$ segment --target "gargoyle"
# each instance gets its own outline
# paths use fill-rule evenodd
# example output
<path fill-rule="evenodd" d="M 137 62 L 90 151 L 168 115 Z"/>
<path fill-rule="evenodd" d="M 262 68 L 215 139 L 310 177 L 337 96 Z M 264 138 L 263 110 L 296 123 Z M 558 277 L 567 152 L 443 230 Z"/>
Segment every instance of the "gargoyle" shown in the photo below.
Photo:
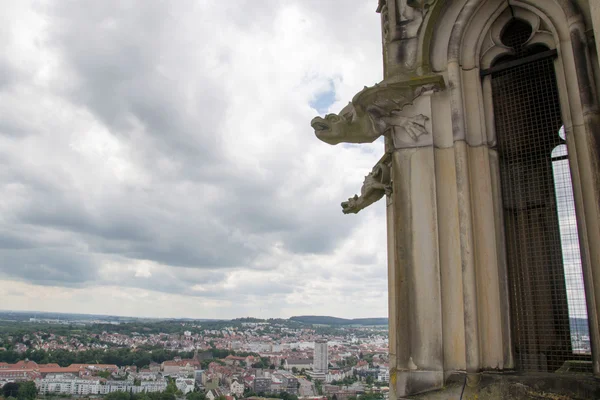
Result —
<path fill-rule="evenodd" d="M 378 163 L 369 174 L 365 177 L 360 196 L 356 195 L 346 201 L 341 203 L 343 214 L 356 213 L 381 199 L 385 195 L 391 195 L 392 188 L 389 182 L 389 168 L 383 164 Z"/>
<path fill-rule="evenodd" d="M 413 117 L 403 117 L 399 112 L 406 106 L 411 104 L 424 91 L 439 88 L 437 84 L 427 84 L 416 87 L 409 86 L 405 83 L 382 83 L 360 91 L 339 114 L 327 114 L 325 118 L 317 117 L 310 121 L 316 135 L 320 140 L 333 145 L 344 142 L 349 143 L 369 143 L 386 134 L 396 135 L 397 130 L 404 130 L 416 143 L 421 135 L 427 133 L 425 126 L 426 116 L 420 115 Z"/>

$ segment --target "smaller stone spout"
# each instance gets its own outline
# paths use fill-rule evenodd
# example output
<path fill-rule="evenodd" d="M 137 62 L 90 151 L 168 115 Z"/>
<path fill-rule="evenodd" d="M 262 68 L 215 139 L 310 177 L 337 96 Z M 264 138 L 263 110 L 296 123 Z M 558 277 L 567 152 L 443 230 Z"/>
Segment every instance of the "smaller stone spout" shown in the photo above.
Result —
<path fill-rule="evenodd" d="M 356 195 L 341 203 L 343 214 L 357 213 L 361 210 L 378 201 L 385 195 L 391 195 L 392 188 L 389 179 L 389 169 L 384 163 L 379 162 L 365 178 L 361 190 L 360 196 Z"/>

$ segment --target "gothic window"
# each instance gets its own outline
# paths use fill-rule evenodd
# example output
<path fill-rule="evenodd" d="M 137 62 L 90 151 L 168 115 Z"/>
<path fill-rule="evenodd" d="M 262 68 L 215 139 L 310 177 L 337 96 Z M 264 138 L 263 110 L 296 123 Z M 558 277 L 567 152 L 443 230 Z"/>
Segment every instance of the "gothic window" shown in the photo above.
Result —
<path fill-rule="evenodd" d="M 528 45 L 534 31 L 526 21 L 513 18 L 502 31 L 501 41 L 510 51 L 495 61 L 489 72 L 491 79 L 501 179 L 513 335 L 517 368 L 526 371 L 556 371 L 568 360 L 590 358 L 589 339 L 580 254 L 572 187 L 554 65 L 555 52 L 542 45 Z"/>

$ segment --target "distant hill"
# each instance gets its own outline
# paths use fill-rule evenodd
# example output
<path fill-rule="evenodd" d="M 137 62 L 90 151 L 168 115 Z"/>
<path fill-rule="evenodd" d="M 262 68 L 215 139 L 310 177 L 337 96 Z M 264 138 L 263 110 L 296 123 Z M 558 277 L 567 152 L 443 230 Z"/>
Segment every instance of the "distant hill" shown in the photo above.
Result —
<path fill-rule="evenodd" d="M 295 316 L 290 318 L 290 320 L 307 324 L 334 325 L 388 325 L 388 318 L 367 318 L 347 319 L 328 316 Z"/>

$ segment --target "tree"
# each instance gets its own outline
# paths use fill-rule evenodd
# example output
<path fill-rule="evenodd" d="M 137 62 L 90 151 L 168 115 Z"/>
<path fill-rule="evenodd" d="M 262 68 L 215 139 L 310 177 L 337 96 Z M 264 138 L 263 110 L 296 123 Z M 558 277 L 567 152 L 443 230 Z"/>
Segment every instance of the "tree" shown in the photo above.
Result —
<path fill-rule="evenodd" d="M 298 372 L 298 371 L 297 367 L 292 367 L 292 372 L 293 374 L 297 374 Z"/>
<path fill-rule="evenodd" d="M 346 365 L 349 366 L 355 366 L 357 364 L 358 360 L 358 358 L 354 356 L 351 356 L 346 359 Z"/>
<path fill-rule="evenodd" d="M 173 393 L 159 392 L 154 392 L 152 393 L 148 393 L 148 397 L 152 400 L 175 400 L 176 398 L 174 394 Z"/>
<path fill-rule="evenodd" d="M 13 382 L 9 382 L 4 385 L 1 389 L 4 398 L 13 397 L 17 397 L 19 389 L 19 383 Z"/>
<path fill-rule="evenodd" d="M 298 400 L 298 398 L 296 395 L 290 394 L 284 391 L 283 391 L 281 392 L 280 392 L 278 397 L 283 400 Z"/>
<path fill-rule="evenodd" d="M 130 394 L 125 392 L 119 391 L 115 392 L 112 392 L 108 394 L 104 397 L 104 400 L 130 400 Z"/>
<path fill-rule="evenodd" d="M 317 391 L 317 394 L 321 395 L 323 394 L 322 383 L 320 380 L 315 379 L 315 387 Z"/>
<path fill-rule="evenodd" d="M 372 385 L 374 382 L 374 377 L 370 375 L 366 377 L 366 382 L 368 385 Z"/>
<path fill-rule="evenodd" d="M 383 399 L 383 394 L 379 393 L 366 393 L 361 395 L 360 396 L 360 400 L 379 400 Z"/>
<path fill-rule="evenodd" d="M 179 396 L 183 395 L 182 394 L 182 393 L 177 387 L 174 380 L 171 380 L 167 385 L 167 387 L 165 391 L 165 393 L 174 395 Z"/>
<path fill-rule="evenodd" d="M 106 370 L 102 371 L 97 372 L 97 376 L 101 377 L 102 378 L 109 379 L 111 375 L 110 371 Z"/>
<path fill-rule="evenodd" d="M 20 400 L 32 400 L 36 398 L 38 391 L 33 381 L 26 381 L 28 382 L 24 382 L 20 383 L 18 390 L 17 397 Z"/>
<path fill-rule="evenodd" d="M 186 400 L 206 400 L 206 397 L 204 393 L 195 391 L 193 392 L 189 392 L 186 396 Z"/>

